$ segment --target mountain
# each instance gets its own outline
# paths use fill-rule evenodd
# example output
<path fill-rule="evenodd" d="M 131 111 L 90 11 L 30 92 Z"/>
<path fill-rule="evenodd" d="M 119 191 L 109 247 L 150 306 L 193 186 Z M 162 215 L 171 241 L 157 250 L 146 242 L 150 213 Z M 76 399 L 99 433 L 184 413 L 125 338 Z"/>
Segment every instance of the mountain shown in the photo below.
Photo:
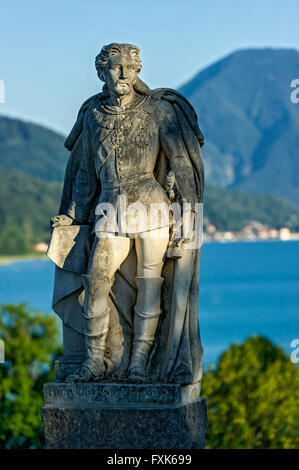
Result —
<path fill-rule="evenodd" d="M 299 104 L 293 104 L 290 99 L 290 84 L 293 79 L 299 78 L 299 51 L 291 49 L 253 49 L 235 52 L 197 74 L 191 81 L 181 87 L 179 91 L 187 97 L 196 109 L 200 126 L 205 136 L 205 145 L 203 149 L 207 181 L 225 188 L 234 188 L 250 193 L 262 193 L 280 196 L 299 205 Z"/>
<path fill-rule="evenodd" d="M 65 138 L 59 134 L 42 126 L 23 121 L 19 119 L 13 119 L 0 116 L 0 168 L 8 170 L 20 171 L 24 173 L 32 176 L 50 181 L 62 181 L 68 156 L 68 152 L 64 147 L 64 142 Z"/>

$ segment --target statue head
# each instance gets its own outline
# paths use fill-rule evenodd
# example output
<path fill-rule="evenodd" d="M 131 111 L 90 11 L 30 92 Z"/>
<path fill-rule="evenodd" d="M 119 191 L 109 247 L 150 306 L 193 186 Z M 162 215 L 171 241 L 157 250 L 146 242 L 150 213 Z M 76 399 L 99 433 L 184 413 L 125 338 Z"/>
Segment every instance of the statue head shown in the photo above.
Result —
<path fill-rule="evenodd" d="M 120 96 L 131 93 L 138 79 L 138 74 L 142 68 L 139 53 L 140 49 L 136 46 L 125 43 L 121 44 L 117 43 L 113 43 L 103 47 L 100 53 L 96 56 L 95 64 L 99 78 L 104 81 L 110 92 L 112 92 Z"/>

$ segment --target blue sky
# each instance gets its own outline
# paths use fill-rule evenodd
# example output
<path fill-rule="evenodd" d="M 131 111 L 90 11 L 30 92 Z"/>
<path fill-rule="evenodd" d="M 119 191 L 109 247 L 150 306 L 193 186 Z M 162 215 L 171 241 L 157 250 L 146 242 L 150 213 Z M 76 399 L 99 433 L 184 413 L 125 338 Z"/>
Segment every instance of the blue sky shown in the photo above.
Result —
<path fill-rule="evenodd" d="M 253 47 L 290 47 L 299 49 L 299 4 L 298 0 L 142 0 L 50 0 L 0 0 L 0 80 L 4 81 L 6 89 L 6 102 L 0 105 L 0 113 L 38 122 L 64 133 L 69 131 L 75 119 L 78 109 L 84 100 L 102 89 L 94 68 L 94 58 L 104 44 L 112 42 L 128 42 L 140 46 L 143 69 L 140 76 L 152 88 L 163 86 L 177 88 L 206 66 L 236 50 Z"/>

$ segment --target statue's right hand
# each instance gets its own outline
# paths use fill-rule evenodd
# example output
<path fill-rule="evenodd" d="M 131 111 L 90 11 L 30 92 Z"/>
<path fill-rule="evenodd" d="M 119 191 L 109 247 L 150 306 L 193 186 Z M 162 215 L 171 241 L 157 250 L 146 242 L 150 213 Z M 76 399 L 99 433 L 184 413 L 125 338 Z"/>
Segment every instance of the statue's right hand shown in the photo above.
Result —
<path fill-rule="evenodd" d="M 52 228 L 63 226 L 69 226 L 73 224 L 73 219 L 70 217 L 66 215 L 59 215 L 52 218 L 51 221 Z"/>

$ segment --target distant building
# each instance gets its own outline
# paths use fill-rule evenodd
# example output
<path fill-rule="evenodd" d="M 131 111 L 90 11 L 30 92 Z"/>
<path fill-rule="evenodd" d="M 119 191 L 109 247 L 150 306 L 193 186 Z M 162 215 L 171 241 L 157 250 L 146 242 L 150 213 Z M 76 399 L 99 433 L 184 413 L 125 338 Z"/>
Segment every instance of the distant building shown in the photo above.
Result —
<path fill-rule="evenodd" d="M 290 228 L 284 227 L 279 230 L 279 236 L 280 240 L 287 241 L 285 240 L 290 240 L 291 238 L 291 233 L 289 229 Z"/>
<path fill-rule="evenodd" d="M 225 232 L 224 232 L 223 236 L 225 240 L 231 241 L 232 240 L 235 238 L 233 233 L 229 231 Z"/>
<path fill-rule="evenodd" d="M 206 231 L 211 234 L 215 233 L 216 231 L 216 227 L 212 224 L 211 223 L 207 223 L 206 226 Z"/>
<path fill-rule="evenodd" d="M 223 231 L 225 232 L 218 231 L 216 227 L 207 219 L 204 220 L 204 230 L 203 239 L 205 243 L 213 240 L 219 242 L 232 242 L 238 240 L 243 240 L 250 241 L 278 239 L 283 241 L 288 240 L 299 240 L 299 233 L 292 233 L 288 227 L 283 227 L 278 230 L 267 226 L 255 220 L 249 221 L 243 229 L 238 231 Z"/>
<path fill-rule="evenodd" d="M 37 252 L 42 253 L 46 253 L 48 249 L 48 244 L 44 242 L 40 242 L 36 244 L 33 247 L 34 251 Z"/>
<path fill-rule="evenodd" d="M 274 229 L 271 229 L 269 230 L 270 238 L 278 238 L 279 236 L 279 234 L 278 230 Z"/>
<path fill-rule="evenodd" d="M 262 239 L 266 239 L 270 238 L 270 232 L 268 228 L 269 227 L 264 226 L 264 227 L 257 231 L 257 234 L 258 238 Z"/>

